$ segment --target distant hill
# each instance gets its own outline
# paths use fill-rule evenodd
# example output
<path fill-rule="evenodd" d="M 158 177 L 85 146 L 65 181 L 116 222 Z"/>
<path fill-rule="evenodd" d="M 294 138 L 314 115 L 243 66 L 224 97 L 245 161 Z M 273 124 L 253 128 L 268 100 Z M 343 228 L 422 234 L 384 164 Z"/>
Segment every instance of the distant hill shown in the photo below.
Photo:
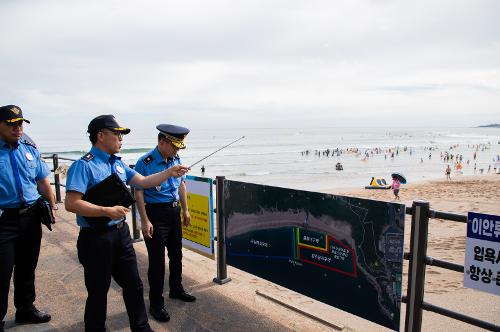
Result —
<path fill-rule="evenodd" d="M 500 124 L 490 124 L 486 125 L 481 125 L 477 127 L 485 127 L 496 128 L 500 128 Z"/>

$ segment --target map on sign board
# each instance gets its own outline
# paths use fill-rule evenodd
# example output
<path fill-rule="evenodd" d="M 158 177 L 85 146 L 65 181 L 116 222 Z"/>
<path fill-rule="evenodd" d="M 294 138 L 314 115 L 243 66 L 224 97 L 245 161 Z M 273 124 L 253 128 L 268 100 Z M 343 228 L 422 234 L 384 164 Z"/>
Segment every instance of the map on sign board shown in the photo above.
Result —
<path fill-rule="evenodd" d="M 226 180 L 224 194 L 224 215 L 226 223 L 226 243 L 228 264 L 318 300 L 395 330 L 399 329 L 402 273 L 405 206 L 399 204 L 295 190 Z"/>

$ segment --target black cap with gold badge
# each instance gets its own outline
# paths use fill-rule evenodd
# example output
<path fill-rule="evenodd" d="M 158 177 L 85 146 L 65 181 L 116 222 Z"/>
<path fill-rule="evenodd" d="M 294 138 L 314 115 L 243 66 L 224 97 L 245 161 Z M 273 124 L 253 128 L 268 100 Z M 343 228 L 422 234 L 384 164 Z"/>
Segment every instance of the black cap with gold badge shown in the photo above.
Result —
<path fill-rule="evenodd" d="M 189 129 L 180 126 L 168 124 L 160 124 L 155 127 L 178 149 L 182 149 L 186 148 L 184 141 L 185 138 L 190 131 Z"/>
<path fill-rule="evenodd" d="M 23 121 L 30 123 L 30 121 L 24 118 L 22 112 L 21 108 L 15 105 L 8 105 L 0 107 L 0 121 L 5 121 L 10 123 L 14 122 Z"/>
<path fill-rule="evenodd" d="M 107 129 L 124 134 L 128 134 L 131 130 L 129 128 L 121 127 L 118 123 L 113 115 L 101 115 L 93 119 L 92 119 L 88 126 L 88 133 L 96 132 L 102 129 Z"/>

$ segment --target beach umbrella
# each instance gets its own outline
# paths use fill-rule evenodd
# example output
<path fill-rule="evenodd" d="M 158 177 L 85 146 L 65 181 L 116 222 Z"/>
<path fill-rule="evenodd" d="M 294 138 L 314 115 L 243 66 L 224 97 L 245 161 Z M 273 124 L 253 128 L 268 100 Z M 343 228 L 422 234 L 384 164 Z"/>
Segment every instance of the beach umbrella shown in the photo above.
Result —
<path fill-rule="evenodd" d="M 392 173 L 391 176 L 396 178 L 400 180 L 399 181 L 403 184 L 406 184 L 407 181 L 405 177 L 400 173 L 399 173 L 395 172 L 397 173 Z"/>

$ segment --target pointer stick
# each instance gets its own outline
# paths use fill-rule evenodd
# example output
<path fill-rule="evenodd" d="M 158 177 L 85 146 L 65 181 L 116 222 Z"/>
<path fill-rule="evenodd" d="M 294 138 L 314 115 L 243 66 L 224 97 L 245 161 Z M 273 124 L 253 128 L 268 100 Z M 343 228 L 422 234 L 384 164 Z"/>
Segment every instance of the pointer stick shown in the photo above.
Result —
<path fill-rule="evenodd" d="M 191 168 L 202 161 L 219 151 L 245 138 L 245 136 L 243 136 L 238 139 L 222 147 L 206 156 L 199 160 L 189 166 L 189 168 Z"/>

